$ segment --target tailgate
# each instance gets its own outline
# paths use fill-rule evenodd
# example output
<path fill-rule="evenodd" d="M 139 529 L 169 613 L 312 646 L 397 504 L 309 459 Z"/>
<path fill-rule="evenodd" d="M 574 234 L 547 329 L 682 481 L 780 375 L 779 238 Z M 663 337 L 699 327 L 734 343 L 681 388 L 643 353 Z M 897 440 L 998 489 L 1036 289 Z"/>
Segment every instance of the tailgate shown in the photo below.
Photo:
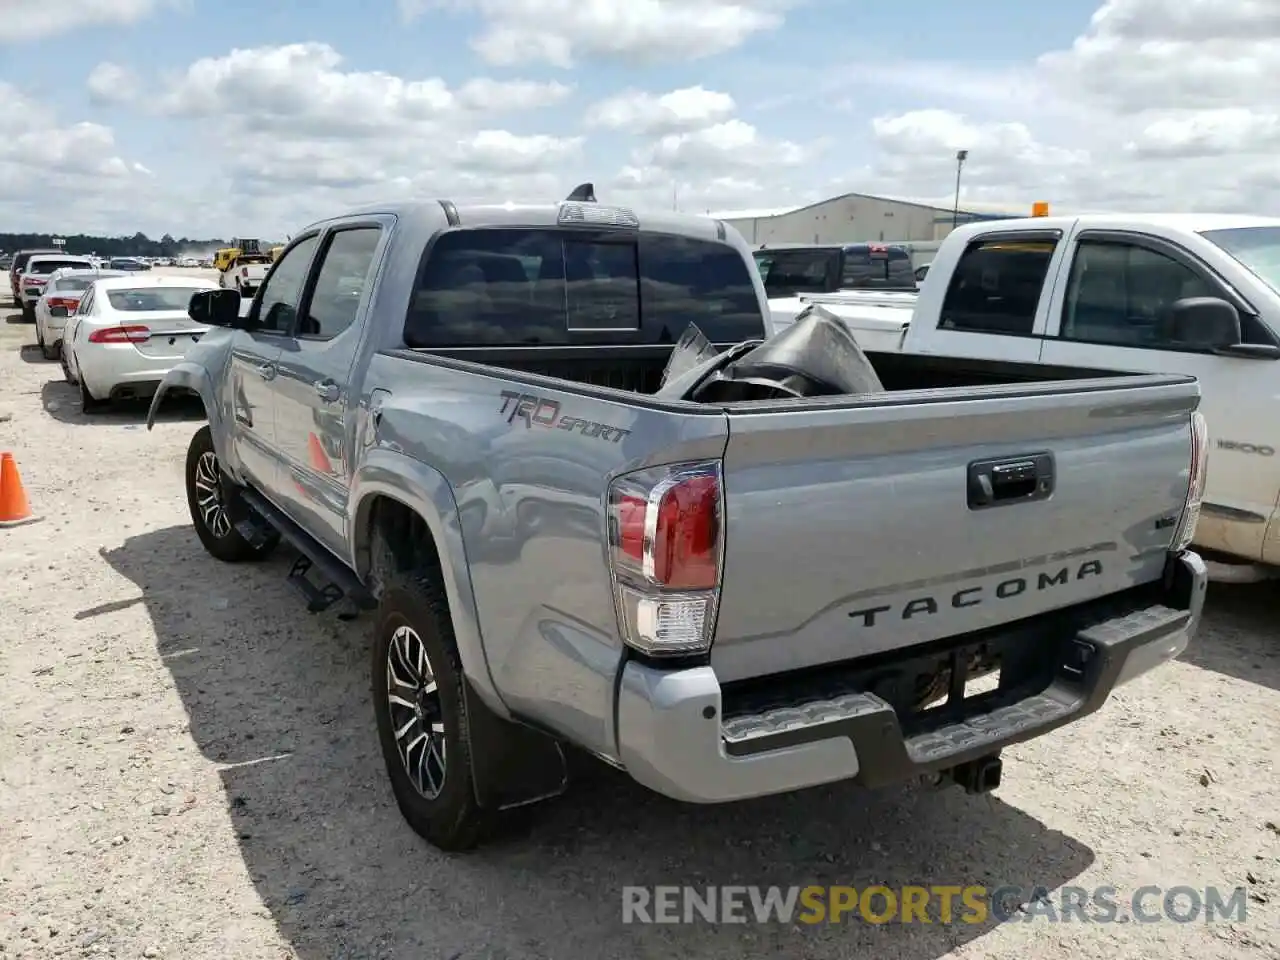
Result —
<path fill-rule="evenodd" d="M 1199 403 L 1199 386 L 1190 378 L 1155 376 L 881 395 L 871 399 L 811 402 L 805 409 L 738 406 L 729 413 L 730 435 L 724 458 L 726 528 L 723 584 L 711 662 L 723 683 L 878 653 L 986 628 L 1110 594 L 1160 577 L 1189 486 L 1192 412 Z M 987 485 L 970 470 L 980 460 L 975 472 L 992 478 L 998 497 L 1021 495 L 1026 474 L 1049 481 L 1047 496 L 981 505 Z"/>

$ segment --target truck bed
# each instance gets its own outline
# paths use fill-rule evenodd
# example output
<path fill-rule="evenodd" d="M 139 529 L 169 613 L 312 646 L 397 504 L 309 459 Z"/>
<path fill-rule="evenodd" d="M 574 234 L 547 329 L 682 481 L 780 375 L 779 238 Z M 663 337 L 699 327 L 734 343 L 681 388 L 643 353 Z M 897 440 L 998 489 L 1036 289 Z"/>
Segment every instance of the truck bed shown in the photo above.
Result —
<path fill-rule="evenodd" d="M 652 347 L 579 348 L 567 347 L 470 348 L 400 351 L 404 353 L 461 361 L 580 384 L 645 394 L 655 393 L 660 387 L 662 374 L 673 347 Z M 1005 361 L 865 351 L 887 391 L 902 391 L 1107 378 L 1125 375 L 1112 371 Z"/>
<path fill-rule="evenodd" d="M 883 393 L 714 405 L 638 395 L 656 390 L 669 349 L 522 349 L 388 352 L 377 360 L 402 366 L 378 373 L 378 383 L 415 382 L 441 400 L 492 392 L 496 434 L 459 463 L 459 480 L 480 461 L 496 487 L 475 513 L 491 519 L 498 504 L 518 543 L 553 535 L 584 540 L 580 565 L 565 546 L 557 548 L 562 568 L 546 583 L 546 596 L 561 594 L 565 583 L 595 582 L 607 594 L 595 539 L 604 522 L 599 496 L 613 477 L 640 465 L 710 457 L 722 460 L 726 495 L 724 578 L 711 661 L 723 682 L 765 676 L 910 647 L 1087 602 L 1160 579 L 1189 485 L 1190 415 L 1199 401 L 1195 380 L 1184 376 L 1128 376 L 1089 370 L 899 354 L 869 355 L 886 387 Z M 1029 460 L 1047 469 L 1045 496 L 982 507 L 971 501 L 974 467 Z M 504 569 L 476 570 L 477 588 L 499 610 L 513 586 Z M 572 609 L 575 618 L 608 627 L 612 609 Z M 519 532 L 516 517 L 537 514 L 538 524 Z M 513 626 L 493 630 L 495 654 Z M 477 551 L 492 545 L 492 536 L 476 534 Z M 467 492 L 459 503 L 466 532 Z"/>

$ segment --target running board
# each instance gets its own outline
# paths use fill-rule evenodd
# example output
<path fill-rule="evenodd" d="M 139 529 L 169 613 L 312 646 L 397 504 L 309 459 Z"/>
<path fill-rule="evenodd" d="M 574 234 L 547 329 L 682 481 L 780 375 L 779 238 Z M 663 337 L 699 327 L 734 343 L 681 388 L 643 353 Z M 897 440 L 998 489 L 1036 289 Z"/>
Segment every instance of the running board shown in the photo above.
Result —
<path fill-rule="evenodd" d="M 244 502 L 302 554 L 294 564 L 288 576 L 288 582 L 302 593 L 310 612 L 322 612 L 346 596 L 358 610 L 376 609 L 377 601 L 358 579 L 353 572 L 335 558 L 307 532 L 255 490 L 246 488 L 239 492 Z M 316 573 L 323 582 L 318 585 L 311 575 Z"/>

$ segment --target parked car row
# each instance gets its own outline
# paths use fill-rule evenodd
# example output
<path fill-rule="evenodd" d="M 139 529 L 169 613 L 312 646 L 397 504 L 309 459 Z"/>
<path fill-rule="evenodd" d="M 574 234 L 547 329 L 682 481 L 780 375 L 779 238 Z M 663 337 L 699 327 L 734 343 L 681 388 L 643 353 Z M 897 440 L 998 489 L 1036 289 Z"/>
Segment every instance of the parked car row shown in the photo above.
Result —
<path fill-rule="evenodd" d="M 78 387 L 83 411 L 92 412 L 113 401 L 150 396 L 168 371 L 206 330 L 188 317 L 188 305 L 194 292 L 219 288 L 216 281 L 202 277 L 157 274 L 127 269 L 99 269 L 84 258 L 31 256 L 18 284 L 24 318 L 35 324 L 38 347 L 46 359 L 60 361 L 65 381 Z M 57 263 L 44 274 L 45 263 Z"/>

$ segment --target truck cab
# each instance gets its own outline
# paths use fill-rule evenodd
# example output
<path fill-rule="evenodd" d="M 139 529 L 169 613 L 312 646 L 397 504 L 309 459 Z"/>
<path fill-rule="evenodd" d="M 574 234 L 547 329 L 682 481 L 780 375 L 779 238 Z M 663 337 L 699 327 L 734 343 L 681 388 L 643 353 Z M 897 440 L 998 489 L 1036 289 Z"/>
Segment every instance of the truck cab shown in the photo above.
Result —
<path fill-rule="evenodd" d="M 852 243 L 832 245 L 789 245 L 760 248 L 752 253 L 770 299 L 792 297 L 804 294 L 821 294 L 847 290 L 915 291 L 916 285 L 910 252 L 904 246 L 879 243 Z"/>
<path fill-rule="evenodd" d="M 1211 568 L 1216 579 L 1241 581 L 1273 575 L 1280 561 L 1280 364 L 1280 219 L 1247 216 L 1187 215 L 1040 217 L 961 227 L 944 241 L 915 302 L 901 349 L 907 353 L 1128 371 L 1190 374 L 1201 381 L 1211 449 L 1208 485 L 1195 543 L 1218 560 Z"/>

